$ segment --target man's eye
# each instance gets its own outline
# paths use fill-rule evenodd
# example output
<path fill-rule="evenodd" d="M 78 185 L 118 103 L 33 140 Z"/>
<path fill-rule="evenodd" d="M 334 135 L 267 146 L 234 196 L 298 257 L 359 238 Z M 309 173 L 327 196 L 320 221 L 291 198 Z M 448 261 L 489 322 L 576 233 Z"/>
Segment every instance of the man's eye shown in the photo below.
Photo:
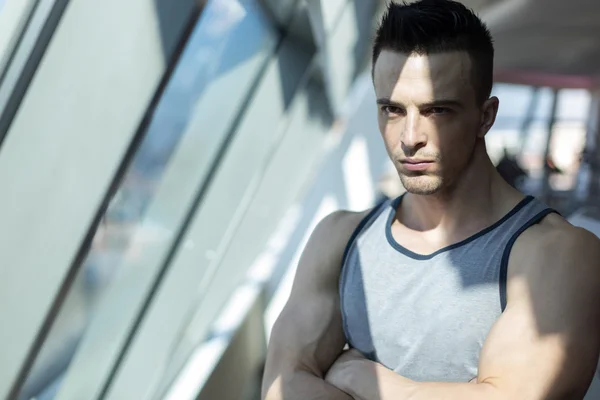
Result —
<path fill-rule="evenodd" d="M 384 106 L 383 108 L 382 106 L 382 110 L 385 114 L 392 115 L 398 115 L 402 113 L 402 109 L 398 108 L 400 107 L 388 106 Z"/>
<path fill-rule="evenodd" d="M 450 112 L 450 110 L 446 108 L 442 107 L 433 107 L 428 111 L 432 114 L 445 114 Z"/>

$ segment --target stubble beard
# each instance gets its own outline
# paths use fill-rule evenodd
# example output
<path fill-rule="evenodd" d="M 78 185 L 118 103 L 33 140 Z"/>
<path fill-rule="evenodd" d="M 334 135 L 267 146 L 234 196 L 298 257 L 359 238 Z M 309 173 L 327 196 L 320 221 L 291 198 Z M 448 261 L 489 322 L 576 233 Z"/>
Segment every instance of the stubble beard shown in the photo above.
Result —
<path fill-rule="evenodd" d="M 408 176 L 402 173 L 399 173 L 401 182 L 408 193 L 425 196 L 428 195 L 433 195 L 439 193 L 443 187 L 443 179 L 439 176 L 425 175 L 425 174 L 417 176 Z"/>

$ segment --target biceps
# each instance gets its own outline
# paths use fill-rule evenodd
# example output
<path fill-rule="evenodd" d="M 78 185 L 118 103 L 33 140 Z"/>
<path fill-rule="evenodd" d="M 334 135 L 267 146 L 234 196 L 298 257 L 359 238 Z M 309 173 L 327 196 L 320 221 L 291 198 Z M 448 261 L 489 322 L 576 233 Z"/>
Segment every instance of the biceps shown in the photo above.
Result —
<path fill-rule="evenodd" d="M 267 368 L 273 367 L 275 371 L 291 371 L 304 370 L 312 373 L 317 376 L 322 377 L 341 353 L 345 343 L 338 298 L 336 294 L 330 295 L 320 295 L 304 296 L 299 299 L 290 299 L 274 326 L 270 341 Z"/>
<path fill-rule="evenodd" d="M 575 332 L 564 330 L 542 331 L 531 311 L 514 307 L 512 310 L 508 308 L 491 330 L 481 352 L 478 381 L 492 384 L 514 399 L 549 399 L 582 398 L 593 376 L 597 361 L 596 338 L 587 337 L 586 332 Z"/>

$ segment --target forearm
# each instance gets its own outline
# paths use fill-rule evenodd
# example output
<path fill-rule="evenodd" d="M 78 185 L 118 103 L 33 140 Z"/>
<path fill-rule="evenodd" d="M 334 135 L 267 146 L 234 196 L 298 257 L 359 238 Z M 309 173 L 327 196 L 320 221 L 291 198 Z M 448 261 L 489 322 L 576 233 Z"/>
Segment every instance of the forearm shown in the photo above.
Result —
<path fill-rule="evenodd" d="M 375 382 L 375 387 L 369 392 L 365 391 L 358 383 L 355 389 L 359 393 L 353 398 L 356 400 L 389 400 L 396 399 L 419 400 L 500 400 L 501 398 L 493 386 L 486 384 L 452 383 L 421 383 L 409 381 L 404 382 L 398 381 L 387 381 Z"/>
<path fill-rule="evenodd" d="M 493 386 L 488 384 L 466 383 L 427 383 L 415 382 L 399 375 L 378 364 L 368 361 L 353 363 L 346 379 L 340 380 L 339 388 L 348 393 L 356 400 L 394 400 L 398 399 L 411 400 L 499 400 L 503 399 L 499 391 Z"/>
<path fill-rule="evenodd" d="M 263 395 L 263 400 L 353 400 L 350 396 L 334 386 L 326 382 L 322 379 L 308 372 L 303 371 L 299 371 L 290 376 L 279 376 L 270 386 Z"/>

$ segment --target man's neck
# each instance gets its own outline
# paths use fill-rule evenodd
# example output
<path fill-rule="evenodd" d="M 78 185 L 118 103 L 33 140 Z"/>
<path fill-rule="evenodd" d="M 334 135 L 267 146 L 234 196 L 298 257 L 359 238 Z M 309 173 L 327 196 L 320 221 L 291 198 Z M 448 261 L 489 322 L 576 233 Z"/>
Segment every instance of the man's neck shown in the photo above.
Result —
<path fill-rule="evenodd" d="M 514 206 L 513 202 L 518 202 L 520 194 L 506 183 L 496 171 L 486 152 L 478 152 L 459 180 L 450 188 L 442 193 L 434 195 L 422 195 L 408 194 L 403 202 L 406 206 L 403 213 L 403 222 L 412 229 L 422 231 L 436 231 L 451 233 L 463 228 L 467 230 L 485 227 L 506 213 Z"/>

